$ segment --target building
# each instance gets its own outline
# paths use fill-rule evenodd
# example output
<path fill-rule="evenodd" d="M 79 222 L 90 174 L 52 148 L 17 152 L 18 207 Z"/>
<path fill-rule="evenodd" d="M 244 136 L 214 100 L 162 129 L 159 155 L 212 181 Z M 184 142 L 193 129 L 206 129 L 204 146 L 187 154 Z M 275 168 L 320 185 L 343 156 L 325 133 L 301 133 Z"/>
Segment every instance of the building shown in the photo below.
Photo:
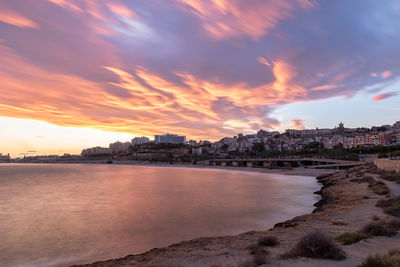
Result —
<path fill-rule="evenodd" d="M 2 155 L 2 153 L 0 153 L 0 161 L 10 161 L 10 155 L 9 154 L 5 155 Z"/>
<path fill-rule="evenodd" d="M 136 137 L 132 139 L 132 144 L 135 145 L 142 145 L 150 142 L 150 139 L 146 137 Z"/>
<path fill-rule="evenodd" d="M 123 152 L 128 150 L 131 145 L 131 142 L 127 142 L 123 143 L 118 141 L 114 143 L 112 143 L 109 145 L 109 149 L 111 149 L 111 151 L 115 153 L 119 152 Z"/>
<path fill-rule="evenodd" d="M 111 155 L 112 151 L 110 148 L 96 147 L 92 147 L 94 148 L 89 148 L 82 150 L 81 156 L 96 156 Z"/>
<path fill-rule="evenodd" d="M 192 148 L 192 155 L 202 155 L 203 149 L 202 147 L 197 147 L 199 148 Z"/>
<path fill-rule="evenodd" d="M 155 135 L 155 143 L 163 143 L 180 144 L 185 144 L 186 142 L 186 136 L 180 136 L 167 133 L 169 134 L 161 135 Z"/>
<path fill-rule="evenodd" d="M 190 140 L 186 143 L 190 146 L 197 146 L 197 142 L 194 140 Z"/>

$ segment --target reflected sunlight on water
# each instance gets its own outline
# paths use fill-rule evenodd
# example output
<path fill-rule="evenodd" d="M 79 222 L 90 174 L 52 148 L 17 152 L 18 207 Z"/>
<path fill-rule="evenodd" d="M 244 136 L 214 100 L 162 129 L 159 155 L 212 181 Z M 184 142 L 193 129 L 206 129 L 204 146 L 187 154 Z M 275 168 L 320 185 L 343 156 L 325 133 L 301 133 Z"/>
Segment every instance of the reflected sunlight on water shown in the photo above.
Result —
<path fill-rule="evenodd" d="M 131 166 L 98 165 L 0 165 L 0 266 L 59 266 L 125 256 L 129 254 L 139 253 L 155 247 L 161 247 L 181 241 L 203 236 L 215 236 L 236 234 L 252 230 L 266 230 L 276 223 L 313 210 L 313 205 L 319 198 L 312 193 L 320 188 L 313 177 L 284 175 L 212 169 L 145 167 Z"/>

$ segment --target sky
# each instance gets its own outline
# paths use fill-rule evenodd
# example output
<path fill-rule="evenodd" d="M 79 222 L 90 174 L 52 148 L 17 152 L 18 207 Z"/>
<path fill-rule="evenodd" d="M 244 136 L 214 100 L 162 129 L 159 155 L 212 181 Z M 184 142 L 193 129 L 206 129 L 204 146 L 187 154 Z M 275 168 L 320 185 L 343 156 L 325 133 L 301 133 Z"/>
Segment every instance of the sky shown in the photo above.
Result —
<path fill-rule="evenodd" d="M 331 128 L 343 121 L 345 127 L 352 127 L 391 124 L 400 119 L 400 0 L 319 0 L 43 0 L 0 0 L 0 153 L 16 155 L 79 153 L 82 148 L 99 145 L 106 146 L 113 141 L 129 141 L 132 137 L 168 133 L 185 135 L 190 139 L 215 140 L 240 133 L 253 133 L 259 129 L 280 131 L 290 128 Z"/>

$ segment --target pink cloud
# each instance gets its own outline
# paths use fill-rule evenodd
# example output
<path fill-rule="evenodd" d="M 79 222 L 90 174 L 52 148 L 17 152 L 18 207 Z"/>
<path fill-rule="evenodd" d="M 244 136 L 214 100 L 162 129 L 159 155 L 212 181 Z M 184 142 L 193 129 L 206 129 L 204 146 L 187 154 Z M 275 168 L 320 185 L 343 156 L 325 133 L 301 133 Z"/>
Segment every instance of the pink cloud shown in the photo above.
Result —
<path fill-rule="evenodd" d="M 389 78 L 392 74 L 392 72 L 388 70 L 387 70 L 383 72 L 381 76 L 383 79 Z"/>
<path fill-rule="evenodd" d="M 194 14 L 200 18 L 203 24 L 204 29 L 212 36 L 217 39 L 226 39 L 244 36 L 248 36 L 255 40 L 266 34 L 271 30 L 276 27 L 279 22 L 287 18 L 292 16 L 297 9 L 304 10 L 310 9 L 314 6 L 313 2 L 306 0 L 298 0 L 290 1 L 286 0 L 274 1 L 262 0 L 249 2 L 237 0 L 177 0 L 186 6 L 188 11 Z"/>
<path fill-rule="evenodd" d="M 0 21 L 7 24 L 22 28 L 39 28 L 38 24 L 34 22 L 34 21 L 15 12 L 11 10 L 7 9 L 3 7 L 0 7 Z"/>
<path fill-rule="evenodd" d="M 389 93 L 385 93 L 379 94 L 373 97 L 372 100 L 375 101 L 379 101 L 395 96 L 399 94 L 395 92 L 391 92 Z"/>

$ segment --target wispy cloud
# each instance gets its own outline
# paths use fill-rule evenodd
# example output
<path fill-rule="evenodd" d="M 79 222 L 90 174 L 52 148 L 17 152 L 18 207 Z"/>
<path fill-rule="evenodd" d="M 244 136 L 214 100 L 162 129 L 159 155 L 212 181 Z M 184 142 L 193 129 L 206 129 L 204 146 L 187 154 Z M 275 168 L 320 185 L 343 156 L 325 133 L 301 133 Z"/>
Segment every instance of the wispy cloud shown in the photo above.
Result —
<path fill-rule="evenodd" d="M 389 93 L 385 93 L 379 94 L 373 97 L 372 100 L 375 101 L 380 101 L 388 98 L 393 97 L 398 95 L 398 92 L 391 92 Z"/>
<path fill-rule="evenodd" d="M 38 28 L 39 26 L 37 23 L 30 19 L 7 8 L 0 6 L 0 22 L 7 23 L 7 24 L 22 28 Z"/>

